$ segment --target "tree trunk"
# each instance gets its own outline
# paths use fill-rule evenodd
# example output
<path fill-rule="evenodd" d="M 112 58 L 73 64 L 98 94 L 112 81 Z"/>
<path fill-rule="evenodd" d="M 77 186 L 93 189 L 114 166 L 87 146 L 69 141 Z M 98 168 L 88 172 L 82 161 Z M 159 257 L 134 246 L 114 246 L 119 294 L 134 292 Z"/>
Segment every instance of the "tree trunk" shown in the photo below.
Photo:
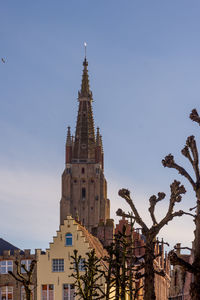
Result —
<path fill-rule="evenodd" d="M 154 258 L 154 243 L 151 241 L 146 240 L 145 258 L 145 262 L 144 273 L 145 274 L 144 281 L 144 300 L 156 300 L 156 298 L 154 288 L 154 281 L 155 277 L 154 272 L 154 264 L 153 266 Z"/>
<path fill-rule="evenodd" d="M 194 273 L 194 280 L 191 284 L 191 290 L 190 288 L 191 298 L 193 300 L 199 300 L 200 298 L 200 189 L 198 189 L 197 196 L 197 204 L 196 221 L 195 219 L 196 226 L 194 234 L 195 235 L 194 242 L 194 260 L 193 265 L 197 271 L 198 272 Z"/>
<path fill-rule="evenodd" d="M 26 299 L 27 300 L 32 300 L 33 299 L 31 291 L 29 287 L 25 287 Z"/>

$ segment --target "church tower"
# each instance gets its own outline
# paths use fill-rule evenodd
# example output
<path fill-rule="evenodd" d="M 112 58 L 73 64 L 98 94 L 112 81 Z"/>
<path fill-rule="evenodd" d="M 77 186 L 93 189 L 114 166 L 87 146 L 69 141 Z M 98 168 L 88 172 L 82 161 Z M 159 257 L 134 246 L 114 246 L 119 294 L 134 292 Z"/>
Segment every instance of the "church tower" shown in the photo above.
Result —
<path fill-rule="evenodd" d="M 95 135 L 95 133 L 92 106 L 93 97 L 89 86 L 88 65 L 86 56 L 83 63 L 83 71 L 81 87 L 80 91 L 78 93 L 78 98 L 79 106 L 76 126 L 75 137 L 71 135 L 70 127 L 68 127 L 66 143 L 65 168 L 62 177 L 62 197 L 60 203 L 60 224 L 64 224 L 64 220 L 70 215 L 77 220 L 78 220 L 91 232 L 95 232 L 99 224 L 103 222 L 105 224 L 110 217 L 110 202 L 107 198 L 107 183 L 104 174 L 104 154 L 103 150 L 102 137 L 98 127 Z"/>

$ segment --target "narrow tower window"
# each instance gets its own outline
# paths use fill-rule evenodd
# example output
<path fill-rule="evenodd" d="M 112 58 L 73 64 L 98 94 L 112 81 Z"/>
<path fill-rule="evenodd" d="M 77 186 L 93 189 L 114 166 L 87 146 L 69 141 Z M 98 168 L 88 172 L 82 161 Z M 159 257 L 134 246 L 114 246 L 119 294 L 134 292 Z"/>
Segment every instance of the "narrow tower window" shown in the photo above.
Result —
<path fill-rule="evenodd" d="M 85 199 L 86 197 L 86 188 L 82 188 L 82 199 Z"/>
<path fill-rule="evenodd" d="M 82 174 L 86 173 L 85 172 L 85 168 L 82 168 Z"/>

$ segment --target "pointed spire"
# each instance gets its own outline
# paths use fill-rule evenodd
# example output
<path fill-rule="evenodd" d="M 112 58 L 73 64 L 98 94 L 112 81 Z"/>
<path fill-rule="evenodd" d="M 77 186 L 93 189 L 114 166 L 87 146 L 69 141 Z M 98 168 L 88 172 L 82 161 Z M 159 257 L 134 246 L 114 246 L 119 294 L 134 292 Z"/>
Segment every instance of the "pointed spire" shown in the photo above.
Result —
<path fill-rule="evenodd" d="M 71 146 L 72 145 L 72 141 L 71 136 L 70 126 L 68 126 L 67 137 L 66 144 L 67 146 Z"/>
<path fill-rule="evenodd" d="M 85 50 L 85 57 L 83 63 L 84 68 L 83 71 L 82 80 L 81 89 L 78 94 L 79 101 L 80 99 L 81 98 L 89 98 L 89 100 L 92 100 L 92 92 L 90 90 L 89 81 L 88 68 L 87 70 L 88 64 L 88 62 L 86 56 L 86 48 L 87 44 L 85 43 L 84 42 Z"/>
<path fill-rule="evenodd" d="M 102 135 L 100 135 L 100 145 L 102 150 L 102 154 L 104 151 L 103 146 Z"/>
<path fill-rule="evenodd" d="M 66 143 L 66 147 L 65 162 L 66 164 L 71 163 L 72 155 L 72 141 L 70 127 L 68 126 L 67 136 Z"/>
<path fill-rule="evenodd" d="M 96 146 L 101 146 L 101 141 L 100 136 L 99 127 L 97 127 L 96 141 Z"/>
<path fill-rule="evenodd" d="M 79 106 L 76 127 L 75 140 L 74 144 L 73 153 L 73 159 L 86 159 L 91 161 L 95 161 L 95 135 L 93 115 L 92 108 L 92 93 L 89 86 L 89 79 L 87 67 L 88 65 L 87 59 L 85 57 L 83 64 L 84 67 L 82 79 L 81 89 L 79 92 Z"/>

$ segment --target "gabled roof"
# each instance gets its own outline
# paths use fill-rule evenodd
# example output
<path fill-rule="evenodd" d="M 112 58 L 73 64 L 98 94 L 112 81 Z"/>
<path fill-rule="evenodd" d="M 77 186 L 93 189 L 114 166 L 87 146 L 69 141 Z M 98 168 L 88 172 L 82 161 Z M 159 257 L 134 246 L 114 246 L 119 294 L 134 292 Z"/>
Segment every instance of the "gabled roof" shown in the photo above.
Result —
<path fill-rule="evenodd" d="M 4 255 L 3 254 L 3 251 L 6 250 L 10 250 L 12 256 L 14 254 L 14 250 L 20 250 L 20 249 L 8 242 L 1 238 L 0 239 L 0 256 Z"/>
<path fill-rule="evenodd" d="M 94 236 L 90 233 L 88 231 L 85 227 L 78 223 L 78 227 L 82 232 L 84 236 L 88 242 L 90 247 L 93 249 L 95 249 L 96 255 L 98 258 L 102 258 L 108 255 L 107 251 L 103 248 L 103 246 L 99 240 L 99 239 Z"/>

